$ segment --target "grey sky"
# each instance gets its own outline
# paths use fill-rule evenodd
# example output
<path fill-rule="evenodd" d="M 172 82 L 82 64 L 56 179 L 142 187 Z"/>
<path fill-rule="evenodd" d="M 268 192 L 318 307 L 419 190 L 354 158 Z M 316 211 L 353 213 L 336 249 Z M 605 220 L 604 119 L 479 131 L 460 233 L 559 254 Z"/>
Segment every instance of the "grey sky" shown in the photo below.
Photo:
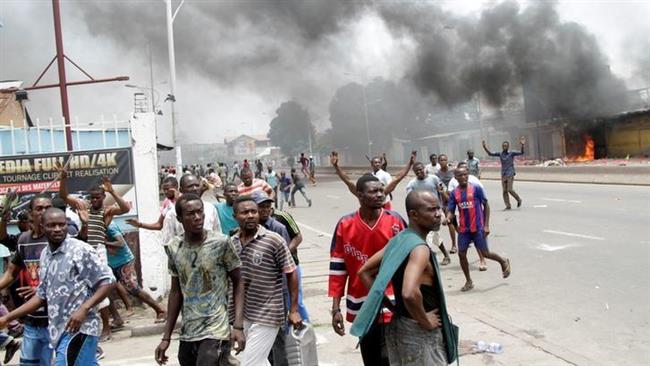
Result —
<path fill-rule="evenodd" d="M 320 3 L 307 2 L 296 8 L 265 8 L 262 2 L 220 2 L 219 5 L 188 0 L 177 17 L 178 86 L 177 97 L 181 123 L 200 133 L 183 135 L 184 142 L 210 142 L 242 132 L 260 134 L 265 133 L 274 112 L 281 102 L 293 98 L 304 104 L 321 126 L 327 126 L 327 107 L 336 88 L 350 81 L 364 82 L 377 76 L 395 80 L 403 77 L 414 53 L 415 44 L 409 36 L 394 35 L 375 12 L 342 2 L 316 10 Z M 153 43 L 155 87 L 164 96 L 168 91 L 168 81 L 163 1 L 140 2 L 138 6 L 124 0 L 89 6 L 80 2 L 64 1 L 62 5 L 65 53 L 97 78 L 129 74 L 132 84 L 149 85 L 147 42 Z M 641 1 L 560 1 L 556 7 L 562 20 L 580 23 L 595 36 L 614 73 L 624 79 L 630 87 L 648 86 L 634 72 L 640 69 L 637 61 L 646 53 L 650 31 L 650 3 Z M 54 39 L 50 1 L 22 1 L 6 0 L 0 3 L 0 79 L 23 79 L 30 85 L 54 55 Z M 70 88 L 71 111 L 82 123 L 98 120 L 100 116 L 126 118 L 132 109 L 132 89 L 125 88 L 121 82 Z M 31 92 L 29 106 L 33 117 L 44 119 L 61 113 L 57 90 Z M 437 2 L 445 11 L 470 16 L 493 4 L 472 1 Z M 84 77 L 68 64 L 68 79 L 76 80 Z M 168 130 L 168 113 L 164 113 L 159 130 Z M 56 71 L 53 67 L 45 82 L 55 82 Z M 277 19 L 290 25 L 277 27 Z M 168 112 L 168 106 L 162 105 L 163 111 Z"/>

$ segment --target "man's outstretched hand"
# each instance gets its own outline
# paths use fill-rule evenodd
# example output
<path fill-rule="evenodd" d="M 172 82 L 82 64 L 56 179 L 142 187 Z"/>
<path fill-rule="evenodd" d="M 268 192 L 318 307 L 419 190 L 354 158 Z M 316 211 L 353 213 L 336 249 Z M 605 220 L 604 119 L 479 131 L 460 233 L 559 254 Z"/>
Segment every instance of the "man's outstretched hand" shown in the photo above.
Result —
<path fill-rule="evenodd" d="M 337 166 L 339 161 L 338 153 L 336 151 L 332 151 L 330 155 L 330 162 L 332 166 Z"/>

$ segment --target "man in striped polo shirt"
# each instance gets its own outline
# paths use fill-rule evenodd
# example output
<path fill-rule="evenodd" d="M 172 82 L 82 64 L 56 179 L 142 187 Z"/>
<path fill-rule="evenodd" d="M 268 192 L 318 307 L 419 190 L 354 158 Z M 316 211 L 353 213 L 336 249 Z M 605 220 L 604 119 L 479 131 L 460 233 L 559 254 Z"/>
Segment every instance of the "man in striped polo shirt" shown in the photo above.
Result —
<path fill-rule="evenodd" d="M 253 172 L 249 169 L 242 169 L 241 173 L 241 177 L 242 183 L 238 185 L 239 195 L 250 195 L 258 191 L 262 191 L 266 193 L 270 198 L 275 199 L 274 189 L 265 180 L 261 179 L 253 178 Z"/>
<path fill-rule="evenodd" d="M 289 311 L 288 320 L 294 327 L 301 326 L 302 320 L 298 311 L 298 282 L 296 268 L 288 248 L 283 238 L 279 235 L 266 229 L 259 224 L 259 217 L 258 206 L 250 196 L 239 196 L 235 202 L 234 207 L 234 213 L 240 225 L 240 229 L 232 238 L 242 263 L 241 276 L 244 283 L 244 331 L 247 342 L 243 355 L 242 366 L 256 366 L 269 365 L 268 356 L 280 328 L 287 319 L 283 298 L 283 276 L 286 276 L 287 285 L 291 300 L 291 306 Z"/>
<path fill-rule="evenodd" d="M 451 221 L 458 207 L 458 235 L 459 259 L 466 281 L 465 285 L 460 290 L 464 292 L 471 290 L 474 286 L 470 276 L 467 255 L 467 251 L 470 243 L 474 242 L 476 249 L 480 251 L 483 257 L 492 260 L 499 262 L 502 268 L 503 279 L 509 277 L 511 270 L 509 259 L 505 259 L 495 253 L 490 252 L 487 241 L 487 237 L 490 232 L 489 226 L 490 208 L 486 197 L 481 187 L 467 182 L 469 174 L 466 167 L 460 167 L 455 170 L 455 177 L 458 182 L 458 187 L 453 190 L 449 195 L 447 217 L 448 221 Z"/>

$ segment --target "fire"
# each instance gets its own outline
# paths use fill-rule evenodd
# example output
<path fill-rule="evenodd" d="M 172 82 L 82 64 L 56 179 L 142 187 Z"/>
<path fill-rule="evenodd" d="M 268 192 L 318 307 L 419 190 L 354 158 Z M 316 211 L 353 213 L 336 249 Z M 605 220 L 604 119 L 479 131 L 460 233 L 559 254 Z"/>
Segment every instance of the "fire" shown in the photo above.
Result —
<path fill-rule="evenodd" d="M 583 136 L 584 142 L 584 150 L 581 156 L 571 158 L 570 161 L 581 162 L 590 161 L 594 160 L 595 156 L 595 143 L 592 137 L 588 135 Z"/>

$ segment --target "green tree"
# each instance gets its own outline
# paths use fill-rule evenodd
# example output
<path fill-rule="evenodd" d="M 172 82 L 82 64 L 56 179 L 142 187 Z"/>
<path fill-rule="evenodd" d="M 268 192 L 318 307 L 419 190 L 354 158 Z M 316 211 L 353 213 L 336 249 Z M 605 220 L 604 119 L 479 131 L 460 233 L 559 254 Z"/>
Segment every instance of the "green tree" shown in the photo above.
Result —
<path fill-rule="evenodd" d="M 294 156 L 301 152 L 308 152 L 309 144 L 309 139 L 315 142 L 315 130 L 310 118 L 308 111 L 297 102 L 293 101 L 288 101 L 281 104 L 276 111 L 276 115 L 271 122 L 268 136 L 274 146 L 280 147 L 282 153 L 287 156 Z"/>

